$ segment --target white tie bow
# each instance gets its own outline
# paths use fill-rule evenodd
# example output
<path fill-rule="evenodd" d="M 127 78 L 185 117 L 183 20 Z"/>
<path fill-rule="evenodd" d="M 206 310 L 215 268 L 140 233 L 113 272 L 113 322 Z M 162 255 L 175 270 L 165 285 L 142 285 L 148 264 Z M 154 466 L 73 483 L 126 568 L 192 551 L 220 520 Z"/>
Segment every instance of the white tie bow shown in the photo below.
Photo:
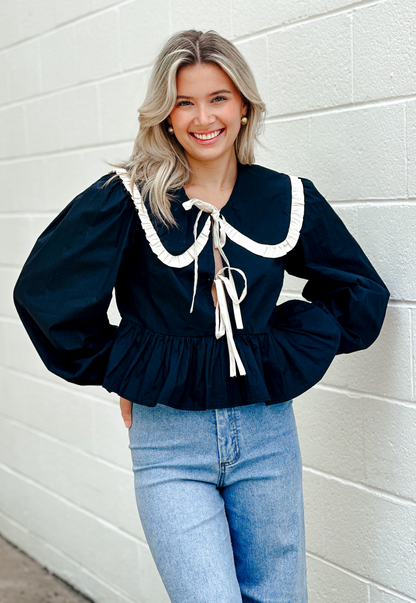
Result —
<path fill-rule="evenodd" d="M 188 211 L 195 205 L 200 209 L 194 224 L 193 232 L 194 236 L 194 287 L 190 313 L 193 312 L 198 276 L 198 256 L 196 247 L 198 222 L 204 210 L 210 213 L 213 224 L 213 244 L 219 251 L 227 266 L 218 271 L 214 279 L 217 295 L 217 304 L 215 310 L 215 335 L 217 340 L 225 334 L 227 339 L 230 363 L 230 377 L 236 376 L 236 366 L 241 376 L 246 374 L 234 340 L 225 291 L 226 290 L 233 304 L 234 315 L 237 329 L 242 329 L 243 325 L 240 307 L 239 305 L 247 295 L 247 278 L 243 271 L 237 268 L 232 268 L 223 250 L 226 240 L 226 235 L 222 225 L 222 218 L 218 208 L 199 199 L 194 198 L 182 203 L 184 209 Z M 232 273 L 233 270 L 240 273 L 245 283 L 242 294 L 238 297 Z M 228 269 L 228 278 L 223 274 Z"/>

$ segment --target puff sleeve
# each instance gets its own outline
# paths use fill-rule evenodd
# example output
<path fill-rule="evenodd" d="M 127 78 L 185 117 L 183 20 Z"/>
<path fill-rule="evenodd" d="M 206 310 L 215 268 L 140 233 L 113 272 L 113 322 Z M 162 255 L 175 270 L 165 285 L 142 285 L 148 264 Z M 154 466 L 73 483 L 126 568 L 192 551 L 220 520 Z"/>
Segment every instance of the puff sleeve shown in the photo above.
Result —
<path fill-rule="evenodd" d="M 382 326 L 389 297 L 387 288 L 354 238 L 349 232 L 334 210 L 308 179 L 302 179 L 305 195 L 305 215 L 300 237 L 295 247 L 285 258 L 285 268 L 289 274 L 308 280 L 302 292 L 304 298 L 318 306 L 328 314 L 330 319 L 336 321 L 340 331 L 340 341 L 337 354 L 354 352 L 369 347 L 376 339 Z"/>
<path fill-rule="evenodd" d="M 70 202 L 56 217 L 38 238 L 20 273 L 13 292 L 14 301 L 17 311 L 30 338 L 46 367 L 52 372 L 70 382 L 82 385 L 102 385 L 110 349 L 118 328 L 109 323 L 107 312 L 120 265 L 133 243 L 138 221 L 138 216 L 129 196 L 119 178 L 103 186 L 112 174 L 107 174 Z"/>

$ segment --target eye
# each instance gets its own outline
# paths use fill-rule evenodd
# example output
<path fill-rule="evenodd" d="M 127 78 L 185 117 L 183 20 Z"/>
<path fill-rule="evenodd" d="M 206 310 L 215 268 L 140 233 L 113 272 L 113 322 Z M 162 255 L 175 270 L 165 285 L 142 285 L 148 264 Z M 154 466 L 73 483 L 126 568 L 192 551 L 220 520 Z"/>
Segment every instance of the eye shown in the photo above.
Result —
<path fill-rule="evenodd" d="M 218 96 L 214 98 L 213 101 L 217 102 L 218 101 L 227 100 L 227 97 L 222 96 Z"/>
<path fill-rule="evenodd" d="M 177 104 L 178 108 L 180 106 L 188 106 L 184 104 L 186 103 L 189 103 L 190 105 L 190 101 L 184 100 L 183 101 L 179 101 Z"/>

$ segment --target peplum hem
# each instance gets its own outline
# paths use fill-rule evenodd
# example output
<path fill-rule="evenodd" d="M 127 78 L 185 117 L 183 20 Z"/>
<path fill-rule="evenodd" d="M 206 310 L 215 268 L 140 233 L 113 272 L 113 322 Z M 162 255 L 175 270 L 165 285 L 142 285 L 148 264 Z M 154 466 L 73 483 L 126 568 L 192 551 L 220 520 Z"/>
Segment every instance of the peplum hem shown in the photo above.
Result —
<path fill-rule="evenodd" d="M 235 335 L 235 341 L 244 364 L 248 370 L 245 376 L 230 377 L 228 350 L 224 338 L 217 339 L 213 336 L 175 336 L 156 333 L 136 323 L 123 319 L 112 346 L 103 383 L 104 388 L 136 403 L 151 407 L 159 403 L 181 410 L 203 410 L 239 406 L 261 402 L 272 404 L 285 402 L 304 393 L 321 379 L 330 365 L 339 348 L 341 332 L 339 325 L 323 304 L 292 300 L 277 307 L 277 314 L 272 327 L 267 333 Z"/>

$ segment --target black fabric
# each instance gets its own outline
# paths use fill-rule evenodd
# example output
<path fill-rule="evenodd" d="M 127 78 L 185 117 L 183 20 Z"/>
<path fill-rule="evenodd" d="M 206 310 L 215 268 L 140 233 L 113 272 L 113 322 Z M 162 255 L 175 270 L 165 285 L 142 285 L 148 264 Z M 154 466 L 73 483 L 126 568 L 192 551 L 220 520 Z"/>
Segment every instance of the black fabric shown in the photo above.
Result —
<path fill-rule="evenodd" d="M 301 394 L 321 379 L 336 354 L 364 349 L 373 343 L 381 329 L 389 295 L 385 285 L 340 219 L 310 181 L 302 178 L 305 194 L 305 215 L 300 237 L 295 247 L 283 258 L 270 259 L 258 256 L 227 238 L 224 250 L 232 266 L 245 271 L 249 291 L 240 306 L 244 325 L 242 330 L 233 329 L 234 339 L 247 374 L 230 378 L 226 337 L 215 339 L 215 312 L 211 292 L 214 275 L 214 263 L 211 237 L 199 256 L 198 284 L 194 310 L 190 314 L 194 277 L 194 264 L 176 269 L 162 263 L 148 245 L 133 200 L 118 177 L 103 187 L 111 175 L 104 176 L 67 205 L 36 241 L 14 288 L 14 302 L 25 328 L 47 368 L 67 381 L 84 385 L 100 385 L 136 403 L 153 406 L 159 403 L 186 410 L 229 407 L 261 402 L 279 404 Z M 257 165 L 238 165 L 238 176 L 232 194 L 221 214 L 235 228 L 258 243 L 277 244 L 286 239 L 291 213 L 290 177 Z M 171 254 L 180 254 L 193 245 L 193 226 L 199 209 L 184 210 L 181 203 L 188 199 L 181 188 L 171 208 L 180 228 L 170 230 L 153 220 L 163 245 Z M 293 300 L 277 306 L 285 271 L 308 280 L 303 292 L 306 301 Z M 107 312 L 113 289 L 122 319 L 120 326 L 109 325 Z M 243 286 L 240 275 L 234 276 L 240 292 Z M 202 217 L 197 228 L 200 233 L 205 221 Z"/>

